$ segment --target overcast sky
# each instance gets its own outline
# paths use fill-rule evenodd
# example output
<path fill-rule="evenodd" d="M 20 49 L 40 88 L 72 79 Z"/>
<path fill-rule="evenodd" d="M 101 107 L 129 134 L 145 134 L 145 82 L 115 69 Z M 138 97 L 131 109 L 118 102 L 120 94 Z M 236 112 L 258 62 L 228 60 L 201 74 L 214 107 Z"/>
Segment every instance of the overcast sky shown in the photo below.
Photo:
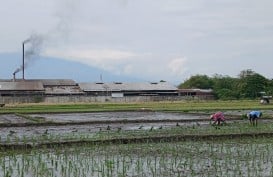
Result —
<path fill-rule="evenodd" d="M 216 73 L 224 75 L 237 76 L 241 70 L 251 69 L 269 78 L 273 78 L 273 0 L 267 0 L 153 0 L 26 0 L 1 0 L 0 13 L 1 26 L 0 31 L 0 53 L 12 53 L 21 52 L 21 42 L 29 38 L 39 38 L 39 52 L 40 56 L 52 57 L 75 61 L 112 72 L 112 73 L 129 76 L 135 76 L 148 80 L 165 80 L 173 82 L 183 81 L 192 75 L 199 74 L 206 74 L 210 76 Z"/>

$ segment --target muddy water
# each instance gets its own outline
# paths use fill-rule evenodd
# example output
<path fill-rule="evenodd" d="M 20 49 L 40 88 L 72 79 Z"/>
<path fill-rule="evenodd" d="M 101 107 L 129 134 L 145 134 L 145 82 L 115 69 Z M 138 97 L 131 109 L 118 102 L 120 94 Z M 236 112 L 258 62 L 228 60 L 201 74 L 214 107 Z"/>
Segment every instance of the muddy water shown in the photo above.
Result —
<path fill-rule="evenodd" d="M 68 136 L 78 134 L 82 136 L 90 136 L 94 135 L 98 132 L 105 131 L 119 131 L 121 130 L 126 131 L 137 130 L 142 131 L 140 130 L 162 129 L 177 126 L 177 122 L 173 120 L 177 120 L 177 121 L 187 119 L 198 120 L 207 119 L 207 116 L 190 115 L 175 113 L 149 112 L 106 112 L 102 113 L 82 113 L 60 114 L 40 114 L 30 115 L 34 118 L 37 117 L 44 117 L 46 121 L 57 122 L 85 122 L 100 121 L 101 123 L 97 124 L 93 124 L 89 123 L 78 125 L 47 126 L 17 127 L 4 127 L 0 128 L 0 133 L 1 141 L 3 142 L 34 138 L 38 136 L 40 137 L 47 136 L 61 136 L 59 137 Z M 28 121 L 25 119 L 14 115 L 0 115 L 0 122 L 5 123 L 24 123 Z M 139 120 L 139 123 L 103 123 L 103 121 L 110 121 L 127 120 Z M 191 122 L 183 123 L 179 122 L 179 125 L 184 125 L 207 124 L 210 122 L 199 121 L 201 122 Z M 159 120 L 152 123 L 143 122 L 140 120 Z M 168 122 L 167 120 L 171 120 L 173 121 Z M 160 120 L 165 120 L 161 122 Z"/>
<path fill-rule="evenodd" d="M 29 121 L 21 117 L 15 115 L 7 114 L 3 114 L 5 115 L 0 115 L 0 123 L 25 123 Z"/>
<path fill-rule="evenodd" d="M 198 115 L 188 114 L 174 113 L 152 112 L 104 112 L 100 113 L 81 113 L 59 114 L 35 114 L 31 115 L 33 118 L 38 117 L 43 117 L 47 121 L 61 123 L 59 122 L 71 123 L 84 122 L 79 125 L 75 125 L 71 124 L 69 125 L 43 126 L 39 126 L 11 127 L 4 127 L 0 128 L 0 141 L 3 142 L 18 140 L 35 138 L 35 137 L 52 136 L 59 137 L 79 135 L 82 136 L 93 136 L 97 133 L 103 131 L 119 131 L 121 130 L 126 131 L 139 130 L 137 131 L 156 129 L 163 129 L 178 126 L 178 122 L 180 126 L 205 126 L 209 124 L 209 120 L 207 115 Z M 16 115 L 0 115 L 0 123 L 21 123 L 32 122 Z M 122 120 L 129 120 L 127 121 L 139 120 L 134 123 L 130 122 L 126 122 L 122 123 Z M 145 122 L 145 120 L 155 120 L 154 122 L 150 123 Z M 181 120 L 191 120 L 187 122 L 181 122 Z M 98 122 L 100 123 L 92 123 L 92 121 Z M 112 121 L 112 123 L 106 122 L 104 121 Z M 114 122 L 119 121 L 121 122 Z"/>
<path fill-rule="evenodd" d="M 59 114 L 48 114 L 30 115 L 34 117 L 38 116 L 46 118 L 46 120 L 50 121 L 59 122 L 65 122 L 86 121 L 107 121 L 112 120 L 110 121 L 119 120 L 170 120 L 191 119 L 203 119 L 208 117 L 206 115 L 202 116 L 198 115 L 192 115 L 176 113 L 151 112 L 103 112 L 101 113 L 79 113 Z"/>

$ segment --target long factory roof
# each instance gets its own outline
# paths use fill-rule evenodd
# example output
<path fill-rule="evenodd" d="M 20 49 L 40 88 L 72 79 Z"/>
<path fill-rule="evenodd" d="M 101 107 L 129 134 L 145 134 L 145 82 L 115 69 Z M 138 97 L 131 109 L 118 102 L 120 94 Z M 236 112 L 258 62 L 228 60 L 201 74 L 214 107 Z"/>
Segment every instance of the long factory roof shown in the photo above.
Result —
<path fill-rule="evenodd" d="M 0 91 L 13 91 L 11 90 L 20 91 L 32 91 L 30 90 L 37 91 L 46 90 L 46 88 L 53 87 L 62 87 L 79 86 L 79 89 L 85 92 L 100 91 L 176 91 L 177 87 L 174 86 L 167 82 L 134 82 L 130 83 L 118 82 L 106 82 L 100 83 L 96 82 L 90 83 L 78 83 L 78 85 L 75 81 L 68 79 L 45 79 L 37 80 L 39 79 L 31 80 L 15 80 L 17 81 L 9 80 L 2 80 L 4 79 L 0 80 Z"/>
<path fill-rule="evenodd" d="M 42 82 L 38 81 L 22 81 L 20 82 L 0 82 L 0 91 L 42 91 L 44 90 L 44 86 L 43 86 Z"/>
<path fill-rule="evenodd" d="M 147 82 L 141 82 L 129 83 L 115 82 L 113 83 L 79 83 L 80 88 L 84 91 L 88 92 L 95 91 L 141 91 L 139 90 L 146 91 L 158 91 L 165 90 L 172 91 L 176 91 L 177 89 L 176 87 L 166 82 L 153 82 L 155 83 Z"/>

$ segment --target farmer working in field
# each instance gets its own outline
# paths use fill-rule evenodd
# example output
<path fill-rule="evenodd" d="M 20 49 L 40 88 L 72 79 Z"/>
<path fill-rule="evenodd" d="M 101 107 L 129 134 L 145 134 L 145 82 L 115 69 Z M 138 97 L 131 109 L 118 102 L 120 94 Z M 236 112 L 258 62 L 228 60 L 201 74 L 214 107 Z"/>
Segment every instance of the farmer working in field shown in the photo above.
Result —
<path fill-rule="evenodd" d="M 213 114 L 210 116 L 210 120 L 213 120 L 214 121 L 212 125 L 216 125 L 216 122 L 218 126 L 219 125 L 222 123 L 225 123 L 225 118 L 223 113 L 221 112 L 215 112 L 217 113 Z"/>
<path fill-rule="evenodd" d="M 257 119 L 261 117 L 262 116 L 262 112 L 260 111 L 251 111 L 251 112 L 247 114 L 247 116 L 249 120 L 251 125 L 256 126 L 257 126 Z"/>

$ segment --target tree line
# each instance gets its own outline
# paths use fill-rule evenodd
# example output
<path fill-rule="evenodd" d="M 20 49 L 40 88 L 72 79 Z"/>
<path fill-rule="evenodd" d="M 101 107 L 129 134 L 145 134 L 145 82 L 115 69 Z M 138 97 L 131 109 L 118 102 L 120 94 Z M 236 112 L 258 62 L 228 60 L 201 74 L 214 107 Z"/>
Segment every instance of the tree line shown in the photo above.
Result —
<path fill-rule="evenodd" d="M 214 76 L 210 77 L 206 75 L 196 75 L 192 76 L 184 82 L 179 85 L 178 88 L 191 89 L 195 88 L 202 89 L 213 89 L 214 94 L 217 99 L 253 99 L 259 97 L 263 94 L 272 95 L 273 91 L 273 79 L 268 79 L 261 75 L 262 74 L 257 73 L 250 69 L 241 71 L 238 77 L 233 77 L 216 74 Z"/>

